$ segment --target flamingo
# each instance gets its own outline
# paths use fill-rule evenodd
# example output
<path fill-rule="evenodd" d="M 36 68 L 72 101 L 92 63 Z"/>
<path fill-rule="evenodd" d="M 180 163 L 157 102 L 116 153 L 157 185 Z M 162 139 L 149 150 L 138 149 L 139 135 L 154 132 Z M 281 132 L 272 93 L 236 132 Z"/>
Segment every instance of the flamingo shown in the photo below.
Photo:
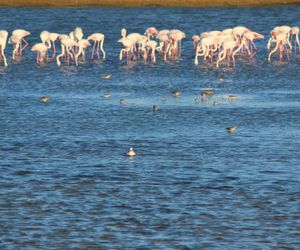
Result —
<path fill-rule="evenodd" d="M 49 43 L 49 38 L 50 32 L 46 31 L 42 31 L 40 34 L 40 38 L 43 44 Z"/>
<path fill-rule="evenodd" d="M 235 35 L 235 40 L 236 40 L 240 43 L 241 43 L 242 37 L 245 32 L 249 31 L 249 29 L 243 26 L 236 26 L 238 27 L 234 27 L 232 30 L 234 37 Z"/>
<path fill-rule="evenodd" d="M 134 58 L 136 58 L 136 54 L 138 50 L 137 49 L 136 45 L 139 40 L 141 37 L 141 35 L 137 33 L 131 33 L 127 35 L 127 30 L 124 28 L 122 28 L 121 33 L 122 38 L 123 38 L 127 37 L 126 38 L 131 40 L 133 43 L 134 54 Z"/>
<path fill-rule="evenodd" d="M 91 45 L 87 39 L 80 39 L 82 40 L 78 41 L 78 52 L 75 56 L 75 62 L 77 67 L 78 65 L 78 58 L 80 55 L 81 54 L 82 54 L 83 62 L 85 59 L 85 48 Z"/>
<path fill-rule="evenodd" d="M 240 46 L 237 50 L 233 52 L 233 57 L 234 57 L 236 53 L 240 51 L 243 47 L 247 50 L 250 57 L 252 58 L 255 54 L 253 51 L 252 47 L 255 49 L 253 50 L 257 50 L 257 49 L 253 41 L 254 39 L 263 38 L 265 36 L 258 33 L 251 31 L 247 31 L 243 33 L 243 36 L 241 41 Z"/>
<path fill-rule="evenodd" d="M 157 46 L 157 42 L 153 40 L 148 40 L 150 41 L 147 41 L 145 45 L 144 56 L 145 62 L 147 59 L 147 58 L 150 48 L 151 50 L 151 62 L 155 63 L 156 61 L 155 50 L 156 52 Z"/>
<path fill-rule="evenodd" d="M 59 66 L 61 65 L 60 58 L 64 56 L 65 55 L 67 55 L 67 60 L 69 65 L 69 58 L 73 59 L 73 55 L 71 54 L 69 50 L 74 46 L 78 46 L 78 45 L 73 39 L 69 38 L 66 38 L 61 40 L 61 50 L 62 48 L 61 54 L 60 54 L 56 57 L 57 65 Z"/>
<path fill-rule="evenodd" d="M 12 43 L 14 47 L 13 54 L 13 59 L 14 61 L 17 55 L 23 56 L 22 55 L 22 51 L 30 44 L 23 38 L 31 34 L 27 31 L 22 29 L 17 29 L 12 32 L 12 36 L 10 38 L 10 43 Z M 22 40 L 25 44 L 23 48 L 22 46 Z"/>
<path fill-rule="evenodd" d="M 141 52 L 142 54 L 142 55 L 144 58 L 145 59 L 144 53 L 146 45 L 147 42 L 151 40 L 147 38 L 149 37 L 150 39 L 150 36 L 147 37 L 146 35 L 141 35 L 137 42 L 138 48 L 138 60 L 140 57 Z"/>
<path fill-rule="evenodd" d="M 289 46 L 287 38 L 287 34 L 285 33 L 277 33 L 275 36 L 275 40 L 276 44 L 275 48 L 271 51 L 270 52 L 268 56 L 268 59 L 269 63 L 271 61 L 271 57 L 273 53 L 275 53 L 279 48 L 279 59 L 281 60 L 283 56 L 284 47 L 287 43 Z M 288 52 L 287 55 L 288 57 Z"/>
<path fill-rule="evenodd" d="M 40 38 L 43 44 L 47 45 L 48 49 L 51 48 L 51 44 L 49 40 L 50 32 L 46 31 L 42 31 L 40 34 Z M 47 61 L 48 59 L 48 50 L 46 51 L 47 53 Z"/>
<path fill-rule="evenodd" d="M 49 49 L 52 47 L 53 51 L 53 53 L 52 57 L 55 58 L 56 52 L 55 41 L 58 40 L 59 36 L 59 34 L 55 33 L 50 33 L 49 36 L 49 45 L 50 43 Z M 52 42 L 52 46 L 51 45 Z"/>
<path fill-rule="evenodd" d="M 122 38 L 118 41 L 118 42 L 122 43 L 125 48 L 121 49 L 119 56 L 119 58 L 121 61 L 123 57 L 123 53 L 126 53 L 127 55 L 127 63 L 130 59 L 130 52 L 133 52 L 133 47 L 135 46 L 135 42 L 132 40 L 126 37 Z"/>
<path fill-rule="evenodd" d="M 170 51 L 174 58 L 175 54 L 176 55 L 180 56 L 181 54 L 181 41 L 186 37 L 185 33 L 177 29 L 172 29 L 174 30 L 170 30 L 170 32 L 168 34 L 169 39 L 174 43 L 170 44 L 172 45 L 172 47 Z"/>
<path fill-rule="evenodd" d="M 167 34 L 164 34 L 162 33 L 157 35 L 157 39 L 159 40 L 159 48 L 158 50 L 162 53 L 164 57 L 164 61 L 166 61 L 167 57 L 167 54 L 169 50 L 171 43 L 171 42 Z"/>
<path fill-rule="evenodd" d="M 280 33 L 286 34 L 286 42 L 289 46 L 290 50 L 292 50 L 292 45 L 289 40 L 290 36 L 291 28 L 288 26 L 276 26 L 271 32 L 271 36 L 268 42 L 268 43 L 267 47 L 269 51 L 270 50 L 272 43 L 276 43 L 276 36 Z"/>
<path fill-rule="evenodd" d="M 235 65 L 235 60 L 233 54 L 233 49 L 238 46 L 238 41 L 234 40 L 229 40 L 223 43 L 223 49 L 220 53 L 217 61 L 216 66 L 219 67 L 219 63 L 226 58 L 226 54 L 228 58 L 228 67 L 230 63 L 230 57 L 232 57 L 233 61 L 233 65 Z"/>
<path fill-rule="evenodd" d="M 106 54 L 104 50 L 103 45 L 105 37 L 104 34 L 100 33 L 95 33 L 91 35 L 86 39 L 94 41 L 94 45 L 93 47 L 91 59 L 93 59 L 95 50 L 96 47 L 96 51 L 97 53 L 98 59 L 100 59 L 100 53 L 99 48 L 103 54 L 103 59 L 107 58 L 106 57 Z"/>
<path fill-rule="evenodd" d="M 5 51 L 7 41 L 8 33 L 6 30 L 0 30 L 0 39 L 1 55 L 2 59 L 3 57 L 4 66 L 6 67 L 8 66 L 6 57 L 4 53 L 4 49 Z"/>
<path fill-rule="evenodd" d="M 47 47 L 44 43 L 38 43 L 34 45 L 31 49 L 31 51 L 37 52 L 36 62 L 39 64 L 40 63 L 44 61 L 46 57 L 48 49 L 48 45 Z"/>
<path fill-rule="evenodd" d="M 204 61 L 209 56 L 209 52 L 211 52 L 211 60 L 213 60 L 213 52 L 216 51 L 217 47 L 216 44 L 218 43 L 219 37 L 213 36 L 209 36 L 202 38 L 196 49 L 194 64 L 195 62 L 195 65 L 198 65 L 198 57 L 200 56 L 204 56 Z M 202 50 L 202 54 L 201 52 Z"/>
<path fill-rule="evenodd" d="M 76 27 L 73 33 L 74 37 L 77 42 L 83 39 L 84 34 L 83 33 L 82 28 L 78 27 Z"/>
<path fill-rule="evenodd" d="M 192 38 L 193 43 L 194 47 L 194 51 L 196 51 L 196 48 L 200 41 L 201 40 L 199 35 L 194 35 Z"/>

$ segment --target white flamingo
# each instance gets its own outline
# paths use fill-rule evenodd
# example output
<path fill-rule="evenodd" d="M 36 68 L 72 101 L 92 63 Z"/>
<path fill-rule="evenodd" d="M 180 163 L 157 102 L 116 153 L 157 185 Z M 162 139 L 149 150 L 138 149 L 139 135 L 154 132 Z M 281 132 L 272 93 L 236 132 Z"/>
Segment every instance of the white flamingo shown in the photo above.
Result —
<path fill-rule="evenodd" d="M 8 66 L 6 57 L 4 51 L 5 50 L 7 41 L 8 33 L 6 30 L 0 30 L 0 40 L 1 54 L 0 54 L 3 59 L 4 65 L 6 67 Z"/>
<path fill-rule="evenodd" d="M 36 62 L 39 64 L 40 63 L 41 63 L 46 60 L 47 55 L 48 47 L 46 44 L 42 43 L 38 43 L 34 45 L 31 49 L 31 51 L 36 52 L 37 52 Z"/>
<path fill-rule="evenodd" d="M 88 40 L 92 40 L 94 43 L 92 53 L 91 59 L 95 58 L 94 57 L 95 49 L 97 54 L 99 60 L 100 58 L 100 49 L 103 55 L 103 59 L 107 58 L 106 57 L 106 54 L 103 47 L 104 42 L 105 38 L 105 35 L 101 33 L 95 33 L 91 35 L 86 39 Z"/>

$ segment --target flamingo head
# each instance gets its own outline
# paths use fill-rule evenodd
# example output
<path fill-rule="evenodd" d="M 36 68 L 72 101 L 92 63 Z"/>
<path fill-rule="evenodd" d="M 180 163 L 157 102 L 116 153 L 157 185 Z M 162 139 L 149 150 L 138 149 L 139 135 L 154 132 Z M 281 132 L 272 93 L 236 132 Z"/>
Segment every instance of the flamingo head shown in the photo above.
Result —
<path fill-rule="evenodd" d="M 86 47 L 91 46 L 90 42 L 86 39 L 84 39 L 83 42 L 83 46 Z"/>
<path fill-rule="evenodd" d="M 278 29 L 276 28 L 275 28 L 270 32 L 271 34 L 271 36 L 275 37 L 276 35 L 280 33 Z"/>
<path fill-rule="evenodd" d="M 148 34 L 152 36 L 156 36 L 158 33 L 157 29 L 155 27 L 151 27 L 147 29 L 145 35 L 149 35 Z"/>
<path fill-rule="evenodd" d="M 192 38 L 193 41 L 195 42 L 199 42 L 200 41 L 200 37 L 198 35 L 194 35 Z"/>
<path fill-rule="evenodd" d="M 264 37 L 264 35 L 254 32 L 253 32 L 255 40 L 257 38 L 259 38 L 263 39 Z"/>
<path fill-rule="evenodd" d="M 126 37 L 127 30 L 124 28 L 122 28 L 121 32 L 121 36 L 124 37 Z"/>
<path fill-rule="evenodd" d="M 30 35 L 31 33 L 27 31 L 24 32 L 24 37 Z"/>

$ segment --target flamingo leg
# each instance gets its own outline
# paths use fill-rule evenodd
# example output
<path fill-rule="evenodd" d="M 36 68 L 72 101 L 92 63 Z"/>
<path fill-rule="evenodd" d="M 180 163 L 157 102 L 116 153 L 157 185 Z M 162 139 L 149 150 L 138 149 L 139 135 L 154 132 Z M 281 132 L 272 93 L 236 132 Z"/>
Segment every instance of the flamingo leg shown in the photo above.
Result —
<path fill-rule="evenodd" d="M 230 67 L 230 53 L 226 52 L 227 54 L 228 67 L 229 65 Z"/>
<path fill-rule="evenodd" d="M 95 41 L 93 46 L 91 58 L 93 61 L 94 57 L 94 53 L 97 41 Z"/>
<path fill-rule="evenodd" d="M 97 56 L 100 61 L 100 44 L 98 41 L 97 46 Z"/>
<path fill-rule="evenodd" d="M 53 40 L 52 44 L 53 42 L 53 58 L 54 58 L 56 54 L 56 50 L 55 43 Z"/>
<path fill-rule="evenodd" d="M 287 56 L 287 59 L 290 60 L 290 55 L 289 54 L 290 52 L 288 48 L 286 46 L 285 48 Z"/>
<path fill-rule="evenodd" d="M 22 40 L 25 44 L 23 48 L 21 45 L 21 53 L 29 44 L 23 37 Z"/>

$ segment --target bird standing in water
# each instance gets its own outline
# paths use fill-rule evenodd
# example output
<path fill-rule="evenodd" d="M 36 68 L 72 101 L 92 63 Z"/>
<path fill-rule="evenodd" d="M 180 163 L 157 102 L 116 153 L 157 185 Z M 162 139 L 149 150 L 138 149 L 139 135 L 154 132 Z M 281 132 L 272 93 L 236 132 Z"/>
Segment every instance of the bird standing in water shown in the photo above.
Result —
<path fill-rule="evenodd" d="M 131 147 L 127 153 L 128 156 L 132 157 L 136 155 L 136 154 L 133 148 Z"/>

